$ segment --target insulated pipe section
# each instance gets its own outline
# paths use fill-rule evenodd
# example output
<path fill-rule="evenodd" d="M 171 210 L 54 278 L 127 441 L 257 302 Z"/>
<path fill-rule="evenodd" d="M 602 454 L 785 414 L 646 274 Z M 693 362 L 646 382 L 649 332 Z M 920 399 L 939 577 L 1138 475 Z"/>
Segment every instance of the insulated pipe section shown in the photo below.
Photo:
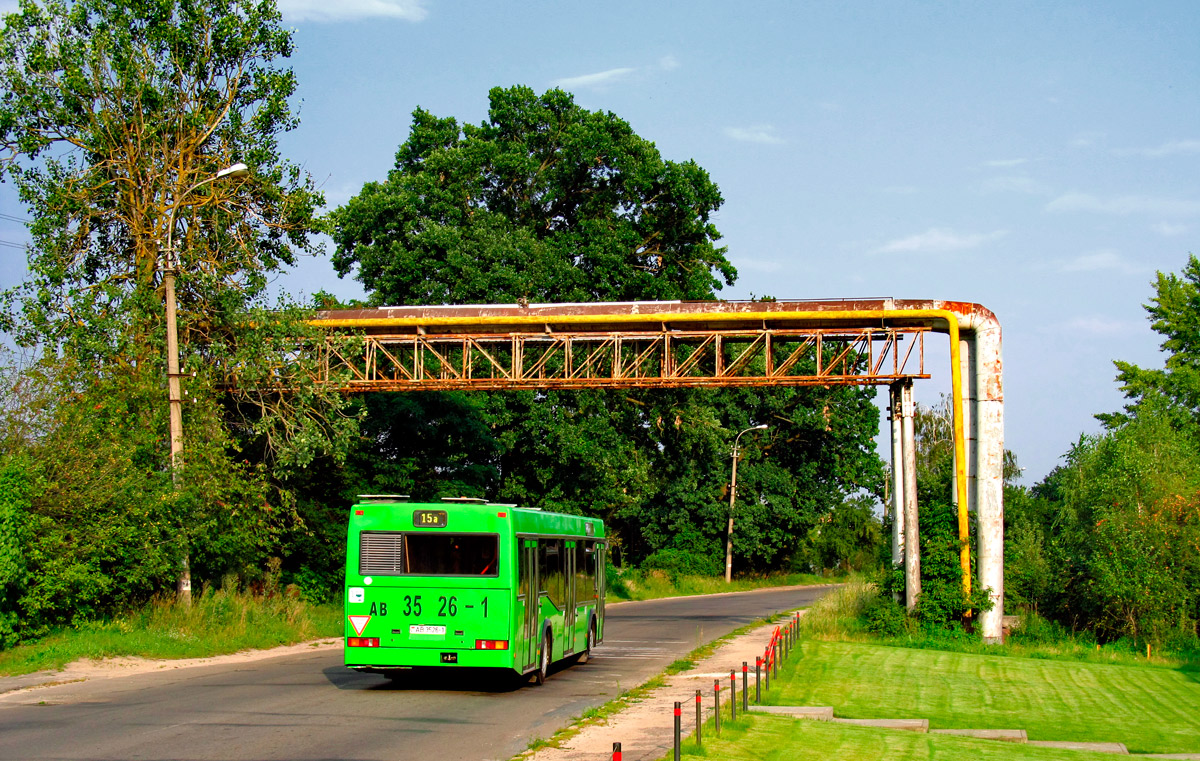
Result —
<path fill-rule="evenodd" d="M 1004 563 L 1004 530 L 1003 475 L 1004 454 L 1002 334 L 1000 325 L 994 314 L 979 305 L 973 305 L 971 311 L 960 319 L 965 332 L 969 330 L 973 340 L 972 369 L 975 401 L 972 419 L 976 433 L 971 461 L 975 474 L 975 501 L 977 520 L 979 586 L 988 590 L 993 606 L 981 615 L 980 626 L 984 642 L 999 643 L 1003 639 Z"/>
<path fill-rule="evenodd" d="M 964 411 L 962 339 L 974 344 L 973 376 L 976 388 L 976 402 L 971 415 L 976 436 L 970 459 L 975 465 L 977 513 L 979 524 L 979 571 L 982 584 L 990 589 L 995 606 L 981 618 L 984 640 L 995 643 L 1002 637 L 1003 563 L 1003 419 L 1002 371 L 1000 326 L 993 313 L 978 304 L 937 300 L 874 300 L 752 303 L 659 303 L 515 306 L 511 305 L 481 305 L 446 308 L 394 308 L 325 312 L 311 323 L 321 327 L 359 329 L 408 327 L 419 332 L 426 326 L 492 326 L 503 327 L 590 324 L 710 324 L 722 320 L 746 319 L 806 324 L 885 324 L 891 320 L 924 322 L 949 336 L 954 423 L 955 483 L 959 536 L 963 543 L 960 560 L 964 593 L 971 591 L 968 520 L 967 448 Z M 909 534 L 907 544 L 915 544 L 915 537 Z"/>

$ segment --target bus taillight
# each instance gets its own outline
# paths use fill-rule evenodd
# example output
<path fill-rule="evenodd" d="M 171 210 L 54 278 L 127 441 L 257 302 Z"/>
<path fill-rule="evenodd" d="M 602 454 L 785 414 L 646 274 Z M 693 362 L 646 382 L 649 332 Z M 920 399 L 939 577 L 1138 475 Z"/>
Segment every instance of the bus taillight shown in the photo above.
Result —
<path fill-rule="evenodd" d="M 509 642 L 506 640 L 476 640 L 475 649 L 480 650 L 508 650 L 509 646 Z"/>
<path fill-rule="evenodd" d="M 380 647 L 380 638 L 355 637 L 348 637 L 346 640 L 346 647 Z"/>

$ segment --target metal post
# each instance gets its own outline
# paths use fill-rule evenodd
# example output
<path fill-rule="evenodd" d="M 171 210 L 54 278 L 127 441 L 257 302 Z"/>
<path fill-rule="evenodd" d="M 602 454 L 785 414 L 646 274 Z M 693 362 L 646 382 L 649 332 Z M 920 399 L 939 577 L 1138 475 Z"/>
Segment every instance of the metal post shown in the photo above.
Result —
<path fill-rule="evenodd" d="M 703 708 L 702 710 L 702 691 L 698 688 L 695 694 L 696 726 L 695 735 L 698 748 L 702 746 Z"/>
<path fill-rule="evenodd" d="M 731 689 L 729 699 L 731 710 L 731 721 L 736 721 L 737 704 L 736 681 L 736 673 L 732 669 L 730 673 Z"/>
<path fill-rule="evenodd" d="M 748 712 L 748 663 L 743 660 L 742 669 L 742 703 L 743 713 Z"/>
<path fill-rule="evenodd" d="M 737 468 L 739 457 L 739 444 L 741 436 L 748 432 L 756 430 L 764 430 L 768 428 L 767 424 L 763 424 L 742 430 L 736 437 L 732 455 L 732 468 L 726 549 L 725 568 L 725 582 L 730 584 L 732 569 L 732 541 L 734 521 L 734 513 L 737 484 Z"/>
<path fill-rule="evenodd" d="M 762 701 L 761 676 L 762 659 L 756 655 L 755 664 L 755 685 L 756 689 L 755 696 L 755 702 L 760 705 Z"/>
<path fill-rule="evenodd" d="M 719 737 L 720 733 L 720 698 L 719 694 L 720 688 L 720 684 L 719 680 L 714 682 L 714 718 L 716 735 Z"/>
<path fill-rule="evenodd" d="M 674 753 L 674 761 L 681 761 L 681 702 L 677 701 L 674 704 L 674 743 L 673 747 Z"/>
<path fill-rule="evenodd" d="M 614 742 L 613 744 L 612 761 L 622 761 L 621 742 Z"/>
<path fill-rule="evenodd" d="M 770 660 L 770 648 L 764 652 L 763 662 L 764 670 L 764 689 L 769 692 L 770 686 L 771 667 Z"/>

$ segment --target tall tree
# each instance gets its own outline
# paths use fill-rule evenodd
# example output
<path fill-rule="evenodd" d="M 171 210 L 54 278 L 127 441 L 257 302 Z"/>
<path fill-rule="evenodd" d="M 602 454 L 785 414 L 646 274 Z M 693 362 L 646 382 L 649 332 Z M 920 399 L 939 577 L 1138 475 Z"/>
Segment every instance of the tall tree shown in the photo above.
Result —
<path fill-rule="evenodd" d="M 480 125 L 465 124 L 418 109 L 386 181 L 367 184 L 359 195 L 329 216 L 339 272 L 357 274 L 375 303 L 402 304 L 709 299 L 737 277 L 711 218 L 724 202 L 716 185 L 695 161 L 671 162 L 615 114 L 583 110 L 568 93 L 554 89 L 539 96 L 526 87 L 492 89 L 488 119 Z M 474 462 L 495 474 L 472 482 L 490 497 L 606 516 L 632 560 L 666 551 L 672 562 L 695 568 L 722 557 L 728 507 L 729 449 L 737 430 L 766 421 L 775 427 L 763 441 L 744 449 L 739 503 L 746 516 L 744 534 L 735 534 L 736 567 L 780 565 L 820 516 L 850 491 L 870 480 L 876 414 L 864 391 L 761 389 L 752 391 L 514 392 L 493 395 L 476 407 L 481 435 L 456 437 L 478 448 Z M 372 451 L 398 475 L 401 469 L 380 443 L 426 441 L 434 427 L 411 428 L 408 412 L 389 436 L 376 438 Z M 441 486 L 460 485 L 464 468 L 456 465 Z M 399 491 L 418 484 L 415 478 L 395 481 Z M 426 478 L 422 485 L 437 496 L 439 484 Z M 446 406 L 446 399 L 429 397 L 424 404 Z"/>
<path fill-rule="evenodd" d="M 384 183 L 368 183 L 359 195 L 331 215 L 337 250 L 333 263 L 343 275 L 354 269 L 375 300 L 401 304 L 464 303 L 706 298 L 736 277 L 711 218 L 723 201 L 716 185 L 696 163 L 664 160 L 653 144 L 635 134 L 628 124 L 611 113 L 590 112 L 576 105 L 570 94 L 554 89 L 538 97 L 527 87 L 493 88 L 488 121 L 476 127 L 416 109 L 408 139 L 397 152 L 395 166 Z"/>
<path fill-rule="evenodd" d="M 49 527 L 87 515 L 58 510 L 86 498 L 115 538 L 131 526 L 159 526 L 185 554 L 189 545 L 209 578 L 237 569 L 268 546 L 260 531 L 286 511 L 286 495 L 276 491 L 274 508 L 267 500 L 268 465 L 282 465 L 276 476 L 324 451 L 339 452 L 353 432 L 354 422 L 338 396 L 301 382 L 280 394 L 279 372 L 304 361 L 294 350 L 304 332 L 303 309 L 270 309 L 267 279 L 309 248 L 314 212 L 322 201 L 308 177 L 279 154 L 278 137 L 297 125 L 288 103 L 297 86 L 291 70 L 279 64 L 292 53 L 292 41 L 273 0 L 20 0 L 18 12 L 5 16 L 0 34 L 0 180 L 13 182 L 32 219 L 28 282 L 5 294 L 8 325 L 21 345 L 40 347 L 60 390 L 55 426 L 83 425 L 98 476 L 91 484 L 74 480 L 54 457 L 42 461 L 59 503 L 37 495 L 29 509 Z M 168 470 L 164 384 L 167 374 L 185 379 L 184 456 Z M 175 373 L 167 361 L 169 284 L 176 285 L 182 367 Z M 107 545 L 95 557 L 115 557 Z M 124 461 L 127 473 L 109 472 Z M 143 483 L 143 493 L 125 487 Z"/>
<path fill-rule="evenodd" d="M 1114 362 L 1118 370 L 1117 379 L 1125 395 L 1134 401 L 1125 415 L 1097 415 L 1100 419 L 1111 425 L 1118 425 L 1136 412 L 1135 407 L 1148 397 L 1157 395 L 1169 400 L 1176 412 L 1193 423 L 1200 423 L 1200 262 L 1190 254 L 1181 274 L 1158 272 L 1154 283 L 1155 295 L 1144 307 L 1151 319 L 1151 328 L 1164 337 L 1161 347 L 1167 355 L 1163 368 L 1148 369 L 1120 360 Z"/>

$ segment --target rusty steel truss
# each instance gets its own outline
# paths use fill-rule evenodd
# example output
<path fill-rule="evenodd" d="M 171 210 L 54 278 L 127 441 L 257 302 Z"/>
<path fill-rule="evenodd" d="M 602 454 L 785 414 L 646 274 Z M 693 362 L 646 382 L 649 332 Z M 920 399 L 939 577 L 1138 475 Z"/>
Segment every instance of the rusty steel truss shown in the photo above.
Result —
<path fill-rule="evenodd" d="M 542 328 L 537 332 L 439 332 L 430 327 L 408 334 L 328 335 L 322 348 L 321 380 L 348 392 L 454 389 L 498 390 L 502 389 L 663 388 L 715 386 L 886 384 L 905 378 L 928 378 L 924 365 L 924 338 L 928 328 L 801 329 L 797 328 L 722 329 L 676 329 L 668 327 L 599 331 Z"/>
<path fill-rule="evenodd" d="M 297 364 L 317 374 L 315 381 L 348 392 L 450 389 L 552 389 L 725 386 L 892 385 L 893 398 L 911 398 L 912 380 L 928 378 L 925 366 L 925 336 L 931 332 L 948 336 L 953 417 L 955 485 L 964 593 L 972 591 L 968 511 L 977 512 L 980 584 L 994 604 L 979 617 L 985 641 L 1000 642 L 1003 607 L 1003 369 L 1000 324 L 992 312 L 978 304 L 936 300 L 857 299 L 845 300 L 756 302 L 654 302 L 437 306 L 325 311 L 312 323 L 322 335 L 313 346 L 297 347 Z M 912 466 L 898 462 L 894 474 L 895 514 L 913 514 L 913 529 L 893 537 L 894 560 L 905 562 L 907 579 L 918 569 L 914 490 L 900 487 L 913 479 Z M 899 421 L 912 419 L 904 409 L 892 409 L 893 457 L 913 448 L 911 426 L 897 427 Z M 307 362 L 315 349 L 319 359 L 316 368 Z M 291 384 L 281 369 L 280 385 Z"/>

